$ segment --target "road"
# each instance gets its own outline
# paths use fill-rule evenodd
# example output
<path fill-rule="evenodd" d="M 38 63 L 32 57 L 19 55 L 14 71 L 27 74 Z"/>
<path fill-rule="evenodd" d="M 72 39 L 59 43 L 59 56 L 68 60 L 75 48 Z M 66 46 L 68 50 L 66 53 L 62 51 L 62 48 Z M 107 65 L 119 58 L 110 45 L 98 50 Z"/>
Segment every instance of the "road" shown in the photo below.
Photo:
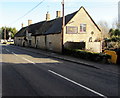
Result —
<path fill-rule="evenodd" d="M 117 84 L 120 84 L 119 78 L 118 74 L 110 73 L 106 72 L 106 71 L 86 66 L 85 66 L 75 63 L 58 59 L 35 53 L 27 51 L 21 48 L 17 48 L 16 46 L 4 45 L 2 45 L 2 49 L 0 51 L 2 55 L 2 96 L 94 96 L 106 98 L 107 97 L 114 96 L 118 96 L 119 88 L 120 86 Z"/>

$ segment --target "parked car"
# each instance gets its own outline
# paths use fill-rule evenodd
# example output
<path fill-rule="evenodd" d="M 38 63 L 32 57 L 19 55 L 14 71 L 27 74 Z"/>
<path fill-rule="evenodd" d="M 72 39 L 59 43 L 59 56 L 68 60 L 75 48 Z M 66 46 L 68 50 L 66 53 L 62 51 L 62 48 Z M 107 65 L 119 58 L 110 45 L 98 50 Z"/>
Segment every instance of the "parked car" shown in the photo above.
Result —
<path fill-rule="evenodd" d="M 2 44 L 7 44 L 7 42 L 3 42 Z"/>

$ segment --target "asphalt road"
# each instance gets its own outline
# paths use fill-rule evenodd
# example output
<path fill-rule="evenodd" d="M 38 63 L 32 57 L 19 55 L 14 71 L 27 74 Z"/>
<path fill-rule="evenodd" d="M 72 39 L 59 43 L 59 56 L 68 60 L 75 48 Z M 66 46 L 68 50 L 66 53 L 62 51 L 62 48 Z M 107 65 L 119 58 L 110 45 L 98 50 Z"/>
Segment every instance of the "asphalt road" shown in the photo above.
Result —
<path fill-rule="evenodd" d="M 0 51 L 2 54 L 2 96 L 80 96 L 78 97 L 85 96 L 94 96 L 107 98 L 106 97 L 114 96 L 118 97 L 119 95 L 119 89 L 120 80 L 118 74 L 109 73 L 103 70 L 101 70 L 93 68 L 70 62 L 49 57 L 35 53 L 32 53 L 28 51 L 22 49 L 18 49 L 16 46 L 4 45 L 3 45 L 1 50 Z"/>

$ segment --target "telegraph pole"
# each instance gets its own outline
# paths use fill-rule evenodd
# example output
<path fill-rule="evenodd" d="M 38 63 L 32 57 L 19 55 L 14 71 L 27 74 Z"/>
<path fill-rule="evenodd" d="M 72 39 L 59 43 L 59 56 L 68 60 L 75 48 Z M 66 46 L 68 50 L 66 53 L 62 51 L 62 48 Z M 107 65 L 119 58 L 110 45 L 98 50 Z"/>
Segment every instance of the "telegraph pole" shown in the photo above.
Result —
<path fill-rule="evenodd" d="M 64 0 L 63 0 L 62 5 L 62 14 L 63 18 L 62 25 L 63 33 L 64 31 L 65 22 L 64 9 Z"/>
<path fill-rule="evenodd" d="M 101 45 L 100 50 L 102 53 L 102 45 L 103 39 L 102 30 L 101 33 L 101 43 L 100 41 Z"/>
<path fill-rule="evenodd" d="M 64 9 L 64 0 L 62 2 L 62 18 L 63 16 L 62 21 L 62 53 L 64 49 L 63 41 L 64 39 L 64 30 L 65 22 Z"/>

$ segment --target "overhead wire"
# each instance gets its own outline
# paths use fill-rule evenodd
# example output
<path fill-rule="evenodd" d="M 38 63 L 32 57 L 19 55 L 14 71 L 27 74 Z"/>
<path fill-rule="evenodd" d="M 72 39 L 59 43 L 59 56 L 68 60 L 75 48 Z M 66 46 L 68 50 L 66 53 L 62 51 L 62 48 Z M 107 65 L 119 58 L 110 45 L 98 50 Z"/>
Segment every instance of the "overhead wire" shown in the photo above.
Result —
<path fill-rule="evenodd" d="M 9 24 L 11 24 L 15 23 L 27 15 L 31 12 L 41 4 L 46 0 L 43 0 L 34 7 L 22 16 L 17 19 L 14 21 Z"/>

